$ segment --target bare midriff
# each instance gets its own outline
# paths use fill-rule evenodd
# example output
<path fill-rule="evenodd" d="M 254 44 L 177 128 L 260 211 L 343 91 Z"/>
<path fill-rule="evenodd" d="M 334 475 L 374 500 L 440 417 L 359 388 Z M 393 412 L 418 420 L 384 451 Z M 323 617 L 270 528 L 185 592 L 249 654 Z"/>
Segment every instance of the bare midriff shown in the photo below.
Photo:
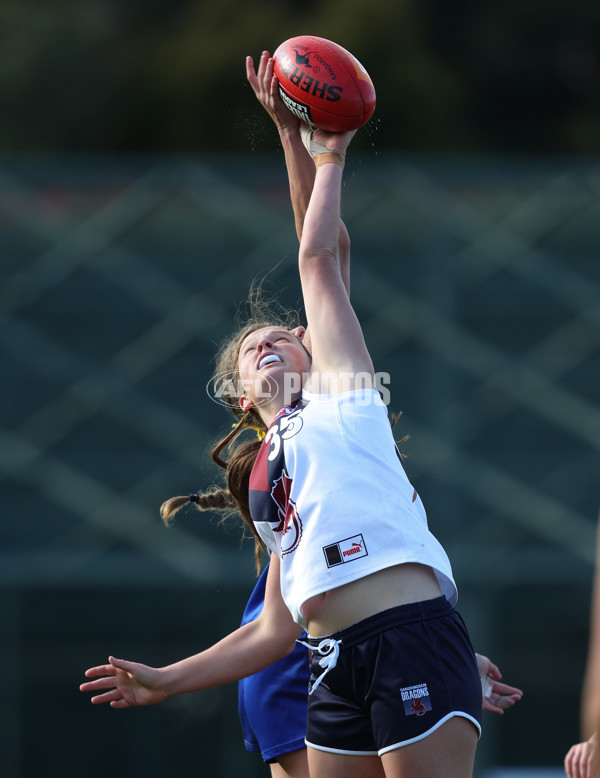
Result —
<path fill-rule="evenodd" d="M 308 634 L 312 637 L 328 635 L 382 611 L 399 605 L 431 599 L 439 597 L 442 593 L 435 574 L 430 567 L 413 563 L 408 563 L 384 569 L 365 577 L 315 596 L 304 602 L 302 610 L 308 624 Z"/>

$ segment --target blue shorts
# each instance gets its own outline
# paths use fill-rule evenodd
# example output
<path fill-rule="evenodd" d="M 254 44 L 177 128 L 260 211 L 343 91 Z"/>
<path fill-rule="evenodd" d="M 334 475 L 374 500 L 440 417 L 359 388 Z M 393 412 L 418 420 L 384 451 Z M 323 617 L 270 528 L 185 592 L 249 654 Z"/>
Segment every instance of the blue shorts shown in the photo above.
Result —
<path fill-rule="evenodd" d="M 238 687 L 239 716 L 243 734 L 245 747 L 248 751 L 260 753 L 265 762 L 275 762 L 279 756 L 305 747 L 308 689 L 310 674 L 308 651 L 298 643 L 290 654 L 260 672 L 241 680 Z M 258 617 L 262 609 L 268 565 L 263 571 L 248 602 L 242 623 L 246 623 Z"/>
<path fill-rule="evenodd" d="M 276 761 L 278 757 L 286 753 L 305 748 L 309 670 L 308 652 L 302 645 L 297 645 L 292 653 L 260 672 L 240 681 L 238 688 L 239 712 L 245 746 L 248 751 L 260 752 L 265 762 Z"/>
<path fill-rule="evenodd" d="M 314 649 L 311 664 L 311 682 L 315 687 L 308 700 L 307 745 L 320 750 L 353 755 L 381 754 L 426 738 L 453 715 L 470 719 L 480 734 L 481 728 L 482 700 L 481 684 L 473 648 L 463 620 L 444 597 L 417 603 L 412 603 L 381 612 L 327 637 L 340 642 L 337 663 L 327 672 L 319 664 L 323 656 Z M 308 642 L 315 648 L 326 638 L 308 638 Z M 317 686 L 315 681 L 325 672 L 323 679 Z"/>

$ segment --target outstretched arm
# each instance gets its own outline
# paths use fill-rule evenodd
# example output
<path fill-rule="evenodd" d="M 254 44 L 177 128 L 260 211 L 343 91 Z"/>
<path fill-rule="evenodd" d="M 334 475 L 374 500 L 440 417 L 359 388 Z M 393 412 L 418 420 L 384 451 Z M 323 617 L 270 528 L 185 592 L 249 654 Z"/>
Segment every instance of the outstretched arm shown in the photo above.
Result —
<path fill-rule="evenodd" d="M 79 689 L 84 692 L 93 692 L 92 703 L 108 703 L 115 709 L 154 704 L 174 695 L 197 691 L 231 682 L 258 672 L 290 652 L 302 630 L 294 622 L 280 595 L 279 582 L 279 560 L 274 556 L 269 570 L 263 610 L 259 618 L 239 628 L 205 651 L 168 666 L 158 668 L 110 657 L 109 663 L 88 669 L 85 674 L 87 678 L 95 679 L 82 684 Z"/>
<path fill-rule="evenodd" d="M 500 682 L 502 675 L 498 667 L 494 664 L 486 657 L 480 654 L 476 654 L 477 663 L 480 676 L 482 680 L 483 698 L 483 709 L 495 713 L 502 715 L 505 709 L 508 709 L 521 699 L 523 692 L 519 689 Z"/>
<path fill-rule="evenodd" d="M 312 391 L 331 393 L 352 390 L 358 380 L 363 387 L 365 376 L 373 375 L 373 368 L 360 325 L 347 295 L 337 249 L 340 239 L 340 226 L 341 188 L 345 153 L 354 133 L 332 133 L 316 130 L 308 141 L 317 166 L 314 186 L 305 220 L 299 255 L 299 267 L 305 310 L 311 334 L 313 360 L 309 382 L 307 388 Z M 327 377 L 327 385 L 319 389 L 311 379 L 320 376 Z"/>

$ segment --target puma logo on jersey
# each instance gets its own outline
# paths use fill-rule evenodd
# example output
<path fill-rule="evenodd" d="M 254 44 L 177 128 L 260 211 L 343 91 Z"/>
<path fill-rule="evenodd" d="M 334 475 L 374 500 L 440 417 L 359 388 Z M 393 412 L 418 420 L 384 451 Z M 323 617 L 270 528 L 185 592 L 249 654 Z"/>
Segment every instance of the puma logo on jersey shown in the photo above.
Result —
<path fill-rule="evenodd" d="M 368 555 L 364 539 L 362 534 L 354 536 L 323 547 L 327 567 L 331 567 L 363 557 Z"/>

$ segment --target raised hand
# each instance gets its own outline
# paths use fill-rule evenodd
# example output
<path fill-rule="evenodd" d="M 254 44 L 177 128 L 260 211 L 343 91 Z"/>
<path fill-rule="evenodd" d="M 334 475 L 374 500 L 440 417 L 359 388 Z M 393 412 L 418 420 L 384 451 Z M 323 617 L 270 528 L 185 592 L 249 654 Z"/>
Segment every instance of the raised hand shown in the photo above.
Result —
<path fill-rule="evenodd" d="M 95 704 L 109 703 L 112 708 L 118 709 L 155 704 L 163 700 L 167 695 L 161 684 L 163 680 L 162 671 L 142 664 L 109 657 L 109 664 L 99 666 L 88 669 L 85 673 L 85 677 L 97 679 L 81 684 L 80 691 L 85 692 L 97 692 L 105 689 L 109 691 L 93 696 L 91 702 Z"/>
<path fill-rule="evenodd" d="M 249 55 L 246 59 L 246 70 L 247 78 L 258 100 L 272 118 L 280 132 L 285 129 L 292 130 L 297 130 L 301 121 L 285 106 L 279 95 L 277 79 L 274 75 L 273 70 L 274 60 L 270 56 L 268 51 L 263 51 L 260 58 L 257 71 L 255 71 L 253 60 Z"/>

